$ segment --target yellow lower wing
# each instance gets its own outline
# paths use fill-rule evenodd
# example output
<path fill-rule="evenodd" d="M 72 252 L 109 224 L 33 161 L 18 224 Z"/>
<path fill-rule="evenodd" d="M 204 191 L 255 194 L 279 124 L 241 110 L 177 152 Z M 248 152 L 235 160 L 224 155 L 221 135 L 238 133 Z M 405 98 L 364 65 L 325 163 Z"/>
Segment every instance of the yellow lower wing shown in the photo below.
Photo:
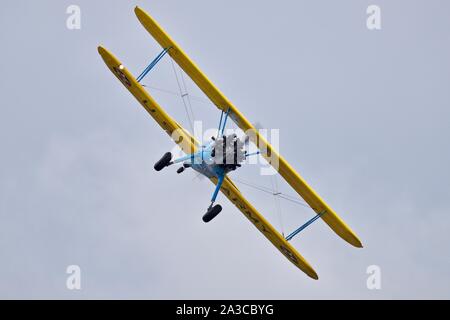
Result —
<path fill-rule="evenodd" d="M 155 120 L 173 139 L 182 149 L 187 154 L 193 153 L 197 148 L 197 144 L 194 138 L 164 111 L 141 85 L 137 81 L 131 73 L 123 66 L 119 60 L 103 47 L 97 49 L 108 67 L 141 104 Z M 222 185 L 221 190 L 227 197 L 282 253 L 295 265 L 312 278 L 318 279 L 317 274 L 308 263 L 282 236 L 243 196 L 231 180 L 227 176 Z M 211 179 L 213 183 L 217 184 L 217 179 Z M 178 131 L 175 138 L 173 136 L 175 131 Z"/>
<path fill-rule="evenodd" d="M 173 59 L 191 78 L 218 108 L 223 111 L 230 111 L 230 116 L 233 120 L 244 132 L 252 130 L 254 134 L 250 136 L 251 140 L 262 150 L 262 154 L 267 160 L 291 186 L 311 207 L 317 214 L 322 213 L 321 217 L 331 228 L 337 234 L 342 238 L 351 244 L 357 247 L 362 247 L 362 243 L 350 228 L 321 198 L 275 149 L 270 145 L 264 137 L 260 136 L 253 126 L 240 112 L 201 71 L 196 65 L 157 23 L 152 17 L 139 7 L 135 7 L 135 12 L 138 18 L 144 27 L 155 39 L 163 48 L 171 48 L 168 52 Z"/>

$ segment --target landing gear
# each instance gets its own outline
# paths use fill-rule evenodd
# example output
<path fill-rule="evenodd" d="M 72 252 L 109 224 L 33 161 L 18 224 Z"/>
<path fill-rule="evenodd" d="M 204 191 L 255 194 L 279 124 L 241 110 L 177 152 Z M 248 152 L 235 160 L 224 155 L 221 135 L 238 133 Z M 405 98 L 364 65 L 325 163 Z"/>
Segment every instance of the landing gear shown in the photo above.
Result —
<path fill-rule="evenodd" d="M 172 164 L 172 154 L 169 152 L 168 152 L 163 155 L 163 157 L 154 165 L 154 169 L 157 171 L 161 171 L 164 168 Z"/>
<path fill-rule="evenodd" d="M 209 207 L 207 212 L 206 213 L 202 218 L 205 223 L 207 223 L 209 222 L 219 214 L 222 210 L 222 209 L 221 205 L 214 205 L 216 206 L 211 206 Z"/>
<path fill-rule="evenodd" d="M 205 223 L 209 222 L 210 221 L 214 218 L 222 211 L 222 207 L 219 205 L 214 205 L 216 198 L 224 180 L 225 175 L 223 171 L 218 175 L 218 179 L 216 187 L 212 197 L 210 206 L 209 206 L 207 211 L 202 218 Z"/>

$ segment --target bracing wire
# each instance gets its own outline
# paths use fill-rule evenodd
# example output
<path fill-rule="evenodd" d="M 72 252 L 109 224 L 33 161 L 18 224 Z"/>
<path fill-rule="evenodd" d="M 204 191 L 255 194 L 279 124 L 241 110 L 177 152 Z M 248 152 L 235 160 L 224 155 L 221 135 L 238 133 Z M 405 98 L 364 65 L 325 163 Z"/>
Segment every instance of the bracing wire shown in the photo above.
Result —
<path fill-rule="evenodd" d="M 190 94 L 188 93 L 188 89 L 185 80 L 184 72 L 182 71 L 180 72 L 181 76 L 181 82 L 184 87 L 184 91 L 187 102 L 188 103 L 191 114 L 192 119 L 196 120 L 195 119 L 195 116 L 193 110 L 191 102 Z"/>
<path fill-rule="evenodd" d="M 147 88 L 148 88 L 168 94 L 179 97 L 183 97 L 182 96 L 179 92 L 177 92 L 170 90 L 164 89 L 162 88 L 149 85 L 143 85 Z M 209 99 L 205 98 L 204 98 L 190 94 L 189 93 L 189 98 L 192 100 L 194 100 L 204 104 L 215 106 Z"/>
<path fill-rule="evenodd" d="M 186 90 L 184 93 L 182 88 L 178 74 L 175 67 L 174 61 L 171 58 L 171 62 L 173 70 L 174 71 L 176 80 L 183 103 L 186 113 L 188 120 L 190 126 L 191 132 L 194 132 L 194 128 L 193 121 L 194 121 L 193 116 L 192 107 L 190 103 L 189 96 L 189 95 Z M 186 103 L 185 97 L 188 97 L 189 104 Z"/>
<path fill-rule="evenodd" d="M 281 232 L 284 237 L 284 226 L 282 217 L 282 213 L 280 201 L 279 202 L 280 198 L 276 196 L 279 194 L 278 187 L 276 179 L 276 176 L 272 176 L 270 177 L 273 191 L 274 191 L 273 196 L 275 204 L 278 217 L 280 225 Z"/>
<path fill-rule="evenodd" d="M 309 205 L 297 199 L 299 197 L 296 197 L 286 194 L 279 192 L 275 192 L 269 188 L 255 184 L 236 178 L 233 177 L 233 181 L 234 181 L 241 184 L 260 191 L 280 198 L 285 200 L 296 204 L 307 208 L 311 208 Z"/>

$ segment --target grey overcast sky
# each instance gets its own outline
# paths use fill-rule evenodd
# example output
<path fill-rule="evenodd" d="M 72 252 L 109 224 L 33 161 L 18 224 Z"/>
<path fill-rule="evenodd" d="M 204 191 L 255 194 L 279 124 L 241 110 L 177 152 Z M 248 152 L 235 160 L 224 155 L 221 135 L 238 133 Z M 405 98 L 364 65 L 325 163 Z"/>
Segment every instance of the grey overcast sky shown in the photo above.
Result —
<path fill-rule="evenodd" d="M 450 298 L 450 167 L 450 62 L 450 2 L 442 0 L 261 1 L 156 0 L 152 1 L 49 1 L 4 0 L 0 12 L 1 68 L 0 167 L 0 298 L 176 298 L 263 298 L 270 299 L 365 298 Z M 250 120 L 280 130 L 280 152 L 359 235 L 365 247 L 357 250 L 340 239 L 321 220 L 291 242 L 319 273 L 319 281 L 311 280 L 292 265 L 223 197 L 218 198 L 225 210 L 209 225 L 201 220 L 214 186 L 191 172 L 178 176 L 173 168 L 156 174 L 152 164 L 174 145 L 106 67 L 97 52 L 99 43 L 112 51 L 133 73 L 138 74 L 161 49 L 136 20 L 133 9 L 136 4 L 148 11 Z M 281 201 L 281 220 L 273 198 L 242 185 L 241 190 L 278 229 L 290 232 L 312 216 L 312 211 Z M 175 91 L 177 87 L 170 60 L 165 58 L 144 82 L 149 85 Z M 184 125 L 188 126 L 181 98 L 149 89 L 162 106 Z M 210 105 L 192 100 L 195 117 L 214 127 L 220 114 Z M 366 26 L 366 8 L 372 3 L 381 7 L 382 30 L 370 32 Z M 259 176 L 254 165 L 234 172 L 232 176 L 270 187 L 272 179 Z M 67 265 L 80 265 L 82 290 L 72 292 L 66 288 Z M 66 8 L 72 3 L 81 6 L 81 30 L 66 29 Z M 368 290 L 366 268 L 372 264 L 381 267 L 381 290 Z M 295 194 L 278 178 L 280 191 Z M 188 82 L 189 93 L 199 95 L 192 82 Z"/>

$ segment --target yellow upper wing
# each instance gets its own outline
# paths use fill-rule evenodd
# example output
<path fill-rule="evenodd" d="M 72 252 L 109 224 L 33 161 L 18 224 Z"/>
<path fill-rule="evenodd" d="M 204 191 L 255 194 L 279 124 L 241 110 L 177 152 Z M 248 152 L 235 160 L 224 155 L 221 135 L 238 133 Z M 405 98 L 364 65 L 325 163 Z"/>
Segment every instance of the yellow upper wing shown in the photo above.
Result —
<path fill-rule="evenodd" d="M 119 60 L 103 47 L 97 49 L 108 67 L 141 104 L 156 121 L 173 139 L 187 154 L 193 153 L 197 148 L 197 144 L 194 138 L 164 111 L 140 84 L 136 80 L 132 74 L 123 66 Z M 242 195 L 236 186 L 235 186 L 227 176 L 221 187 L 221 192 L 243 213 L 290 261 L 312 278 L 318 279 L 317 274 L 308 263 L 282 236 Z M 210 179 L 215 185 L 218 179 Z M 177 131 L 179 132 L 174 138 L 173 133 Z"/>
<path fill-rule="evenodd" d="M 307 202 L 316 213 L 323 213 L 322 218 L 339 236 L 351 244 L 357 247 L 362 247 L 362 244 L 356 235 L 346 224 L 321 198 L 306 182 L 268 142 L 264 137 L 260 136 L 253 126 L 240 112 L 199 69 L 196 65 L 182 50 L 158 24 L 152 17 L 139 7 L 135 7 L 135 12 L 139 20 L 145 28 L 156 40 L 163 48 L 170 48 L 169 54 L 219 109 L 225 111 L 230 110 L 230 116 L 234 121 L 244 132 L 250 130 L 254 132 L 250 137 L 255 144 L 262 150 L 262 154 L 268 161 L 303 199 Z"/>

